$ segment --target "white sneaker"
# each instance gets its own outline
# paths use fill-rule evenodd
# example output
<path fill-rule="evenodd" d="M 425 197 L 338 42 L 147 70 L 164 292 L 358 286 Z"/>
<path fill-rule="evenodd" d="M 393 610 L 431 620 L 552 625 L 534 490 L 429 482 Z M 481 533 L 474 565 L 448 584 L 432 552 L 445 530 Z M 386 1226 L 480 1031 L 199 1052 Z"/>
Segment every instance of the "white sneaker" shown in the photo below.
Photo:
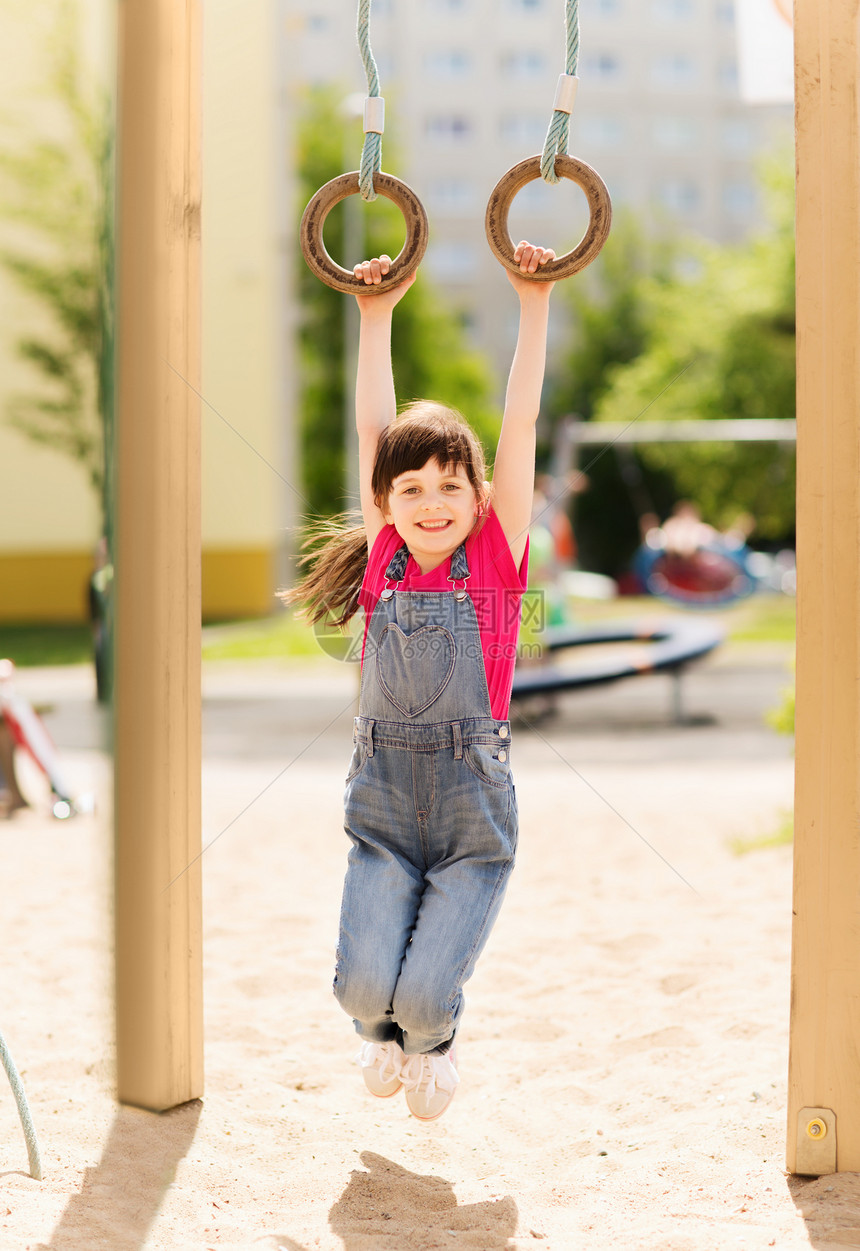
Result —
<path fill-rule="evenodd" d="M 388 1098 L 396 1094 L 402 1087 L 401 1069 L 407 1058 L 397 1043 L 392 1041 L 381 1043 L 365 1041 L 356 1057 L 356 1062 L 361 1064 L 365 1084 L 370 1093 L 379 1098 Z"/>
<path fill-rule="evenodd" d="M 452 1101 L 460 1079 L 455 1066 L 456 1057 L 453 1048 L 446 1054 L 422 1054 L 406 1057 L 400 1075 L 406 1094 L 406 1101 L 410 1112 L 418 1119 L 425 1121 L 435 1120 L 444 1113 Z"/>

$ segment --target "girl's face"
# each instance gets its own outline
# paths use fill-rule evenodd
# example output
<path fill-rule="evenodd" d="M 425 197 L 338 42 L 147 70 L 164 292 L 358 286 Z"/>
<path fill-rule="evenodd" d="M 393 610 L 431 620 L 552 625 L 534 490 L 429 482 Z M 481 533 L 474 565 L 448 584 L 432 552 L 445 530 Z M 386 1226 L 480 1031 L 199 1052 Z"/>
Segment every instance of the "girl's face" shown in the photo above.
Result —
<path fill-rule="evenodd" d="M 383 514 L 388 524 L 393 524 L 424 574 L 434 569 L 456 550 L 472 530 L 481 505 L 462 465 L 442 467 L 434 458 L 419 469 L 407 471 L 394 480 Z"/>

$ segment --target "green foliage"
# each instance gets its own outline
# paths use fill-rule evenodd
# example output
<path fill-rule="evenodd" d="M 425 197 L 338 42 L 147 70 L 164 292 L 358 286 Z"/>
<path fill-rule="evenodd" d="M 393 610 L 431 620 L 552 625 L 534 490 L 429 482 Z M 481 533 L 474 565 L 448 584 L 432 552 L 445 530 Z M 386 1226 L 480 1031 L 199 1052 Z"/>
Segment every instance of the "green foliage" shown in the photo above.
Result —
<path fill-rule="evenodd" d="M 501 415 L 492 401 L 492 382 L 489 365 L 479 353 L 464 346 L 464 330 L 459 317 L 447 307 L 426 280 L 420 279 L 398 307 L 392 330 L 392 349 L 396 389 L 401 402 L 422 398 L 430 398 L 460 411 L 481 440 L 490 464 L 496 447 L 501 424 Z"/>
<path fill-rule="evenodd" d="M 778 732 L 787 735 L 793 735 L 795 731 L 795 687 L 785 689 L 783 696 L 783 701 L 781 705 L 766 715 L 767 723 Z"/>
<path fill-rule="evenodd" d="M 323 653 L 312 627 L 301 621 L 291 612 L 283 612 L 267 618 L 235 622 L 225 625 L 206 626 L 203 631 L 202 660 L 234 660 L 304 658 L 320 657 Z"/>
<path fill-rule="evenodd" d="M 340 505 L 337 488 L 344 478 L 343 414 L 345 400 L 343 358 L 345 335 L 341 296 L 317 280 L 299 256 L 297 263 L 298 291 L 301 318 L 299 335 L 300 357 L 301 445 L 305 493 L 314 512 L 336 511 Z M 297 159 L 301 210 L 315 191 L 342 170 L 342 123 L 338 120 L 334 93 L 314 92 L 299 122 Z M 325 244 L 335 257 L 343 256 L 342 216 L 332 216 L 327 224 Z"/>
<path fill-rule="evenodd" d="M 761 237 L 733 248 L 688 241 L 647 242 L 631 221 L 617 221 L 602 255 L 580 283 L 564 284 L 574 320 L 574 346 L 554 375 L 549 406 L 551 420 L 571 411 L 584 418 L 625 422 L 646 419 L 793 417 L 795 373 L 793 191 L 790 163 L 776 160 L 762 173 L 769 201 L 771 226 Z M 583 458 L 591 489 L 577 500 L 575 522 L 584 566 L 619 573 L 639 543 L 638 517 L 649 511 L 664 517 L 680 497 L 696 501 L 706 521 L 723 528 L 745 512 L 755 518 L 754 540 L 792 541 L 794 524 L 794 447 L 769 444 L 685 444 L 621 446 Z"/>
<path fill-rule="evenodd" d="M 87 625 L 1 624 L 0 629 L 0 657 L 12 657 L 17 667 L 52 666 L 83 664 L 92 664 L 93 640 L 91 628 Z"/>
<path fill-rule="evenodd" d="M 301 434 L 305 493 L 315 514 L 341 510 L 345 467 L 345 373 L 344 350 L 353 351 L 359 325 L 344 302 L 352 299 L 321 284 L 300 258 L 297 268 L 300 306 Z M 493 412 L 491 374 L 482 356 L 465 346 L 461 321 L 422 276 L 397 308 L 393 323 L 392 344 L 396 390 L 401 403 L 417 398 L 431 398 L 460 410 L 492 453 L 500 426 Z M 360 129 L 343 117 L 340 107 L 344 92 L 329 88 L 309 91 L 299 126 L 297 158 L 302 208 L 321 185 L 359 163 Z M 348 268 L 365 256 L 346 256 L 348 236 L 358 217 L 364 255 L 396 254 L 402 244 L 404 227 L 399 211 L 381 196 L 369 206 L 353 197 L 333 210 L 325 225 L 325 243 L 330 255 Z M 397 167 L 388 134 L 385 143 L 385 166 Z M 346 139 L 355 134 L 354 159 Z"/>
<path fill-rule="evenodd" d="M 728 639 L 733 642 L 765 642 L 794 643 L 796 636 L 796 602 L 792 596 L 783 594 L 758 594 L 739 602 L 726 612 L 725 619 Z"/>
<path fill-rule="evenodd" d="M 572 319 L 571 349 L 555 364 L 547 384 L 544 408 L 552 432 L 559 417 L 571 414 L 585 420 L 592 419 L 612 383 L 616 371 L 639 357 L 648 343 L 651 291 L 670 282 L 677 249 L 668 239 L 647 239 L 632 214 L 616 213 L 611 233 L 597 261 L 577 279 L 559 285 L 553 297 L 566 304 Z M 579 467 L 586 472 L 590 488 L 570 503 L 582 567 L 617 574 L 640 542 L 639 516 L 648 511 L 667 512 L 675 498 L 672 476 L 644 466 L 636 449 L 621 447 L 608 451 L 590 448 L 581 458 Z"/>
<path fill-rule="evenodd" d="M 48 88 L 66 132 L 63 139 L 40 138 L 24 149 L 6 144 L 0 151 L 0 212 L 13 229 L 15 243 L 0 251 L 0 262 L 40 310 L 40 330 L 22 334 L 15 345 L 19 356 L 33 367 L 33 389 L 8 398 L 7 421 L 31 439 L 50 446 L 81 464 L 94 490 L 103 498 L 105 489 L 105 416 L 110 412 L 112 363 L 111 220 L 108 189 L 112 154 L 106 101 L 84 87 L 85 75 L 76 55 L 77 33 L 71 7 L 59 5 L 52 49 L 53 65 Z"/>
<path fill-rule="evenodd" d="M 731 840 L 730 846 L 736 855 L 744 855 L 754 851 L 765 850 L 792 844 L 794 833 L 794 816 L 792 810 L 782 810 L 776 827 L 770 832 L 750 837 L 738 837 Z"/>
<path fill-rule="evenodd" d="M 775 167 L 767 172 L 773 225 L 766 235 L 732 248 L 700 243 L 694 252 L 695 267 L 691 276 L 647 283 L 644 292 L 648 330 L 643 351 L 625 367 L 616 369 L 594 409 L 597 419 L 630 421 L 647 408 L 650 419 L 794 417 L 795 385 L 794 262 L 793 209 L 790 170 Z M 742 512 L 750 513 L 756 521 L 755 538 L 782 541 L 794 532 L 794 445 L 716 444 L 656 444 L 640 449 L 644 466 L 671 475 L 678 496 L 694 500 L 710 524 L 726 527 Z"/>
<path fill-rule="evenodd" d="M 558 285 L 553 297 L 568 306 L 573 322 L 572 347 L 554 370 L 547 387 L 547 410 L 551 417 L 573 413 L 583 420 L 590 420 L 610 384 L 614 368 L 637 358 L 647 345 L 649 326 L 649 287 L 670 281 L 674 249 L 667 240 L 647 240 L 633 215 L 623 211 L 615 214 L 611 234 L 597 261 L 576 280 Z"/>

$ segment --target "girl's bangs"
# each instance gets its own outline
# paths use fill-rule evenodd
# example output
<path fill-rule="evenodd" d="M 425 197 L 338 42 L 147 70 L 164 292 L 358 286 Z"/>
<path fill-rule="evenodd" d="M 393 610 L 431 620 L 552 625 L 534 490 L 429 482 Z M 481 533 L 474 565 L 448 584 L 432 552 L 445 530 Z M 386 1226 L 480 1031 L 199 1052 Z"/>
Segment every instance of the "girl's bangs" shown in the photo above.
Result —
<path fill-rule="evenodd" d="M 403 473 L 420 469 L 431 460 L 435 460 L 444 471 L 462 465 L 469 477 L 473 461 L 472 450 L 460 439 L 453 440 L 438 431 L 414 432 L 419 436 L 398 441 L 385 458 L 384 472 L 391 483 Z"/>
<path fill-rule="evenodd" d="M 469 427 L 448 410 L 437 411 L 432 413 L 411 413 L 394 421 L 380 437 L 373 477 L 373 491 L 377 499 L 387 496 L 395 480 L 404 473 L 420 469 L 431 460 L 436 460 L 443 470 L 462 467 L 476 492 L 481 489 L 484 474 L 482 450 Z"/>

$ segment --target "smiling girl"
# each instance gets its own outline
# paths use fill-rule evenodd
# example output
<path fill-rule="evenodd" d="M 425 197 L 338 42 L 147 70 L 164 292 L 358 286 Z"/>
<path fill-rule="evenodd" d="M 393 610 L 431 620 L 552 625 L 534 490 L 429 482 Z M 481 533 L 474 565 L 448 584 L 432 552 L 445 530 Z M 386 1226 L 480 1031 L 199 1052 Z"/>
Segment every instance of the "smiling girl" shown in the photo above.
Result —
<path fill-rule="evenodd" d="M 434 1120 L 449 1107 L 459 1081 L 453 1044 L 464 1006 L 462 987 L 472 973 L 498 913 L 513 864 L 517 837 L 517 807 L 510 766 L 509 705 L 527 563 L 527 535 L 534 483 L 535 431 L 545 364 L 549 298 L 553 283 L 528 280 L 555 253 L 523 242 L 515 250 L 519 273 L 506 272 L 520 300 L 519 336 L 509 379 L 492 484 L 486 482 L 482 447 L 462 417 L 443 405 L 419 400 L 397 417 L 390 348 L 392 313 L 415 277 L 388 291 L 357 296 L 361 317 L 356 403 L 363 526 L 334 534 L 306 560 L 311 570 L 284 599 L 303 604 L 310 618 L 345 624 L 361 605 L 365 613 L 360 700 L 345 796 L 345 828 L 351 842 L 342 905 L 334 991 L 363 1041 L 360 1057 L 366 1087 L 382 1099 L 404 1089 L 408 1108 L 419 1120 Z M 354 272 L 367 286 L 378 285 L 391 263 L 382 257 L 358 265 Z"/>

